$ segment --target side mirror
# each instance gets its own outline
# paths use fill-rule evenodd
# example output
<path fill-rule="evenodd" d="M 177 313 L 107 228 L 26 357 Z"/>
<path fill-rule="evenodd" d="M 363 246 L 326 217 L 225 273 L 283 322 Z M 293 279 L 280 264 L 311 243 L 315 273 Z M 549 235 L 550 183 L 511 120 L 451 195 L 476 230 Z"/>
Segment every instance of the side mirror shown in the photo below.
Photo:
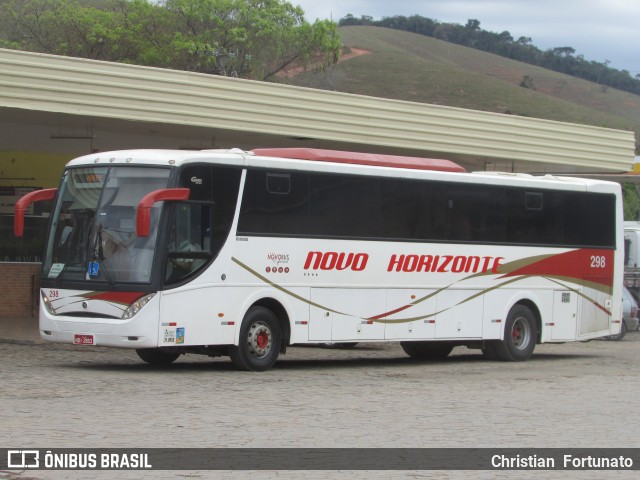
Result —
<path fill-rule="evenodd" d="M 167 201 L 171 200 L 176 201 L 183 201 L 188 199 L 191 191 L 187 188 L 174 188 L 172 189 L 161 189 L 150 192 L 141 199 L 138 205 L 136 224 L 136 232 L 138 237 L 146 237 L 149 235 L 150 227 L 150 210 L 154 203 L 162 201 Z"/>
<path fill-rule="evenodd" d="M 57 192 L 57 188 L 55 189 L 49 189 L 37 190 L 29 193 L 20 198 L 16 203 L 14 209 L 15 214 L 14 219 L 14 235 L 17 237 L 22 237 L 24 232 L 24 218 L 26 210 L 31 203 L 42 201 L 53 200 L 55 197 Z"/>

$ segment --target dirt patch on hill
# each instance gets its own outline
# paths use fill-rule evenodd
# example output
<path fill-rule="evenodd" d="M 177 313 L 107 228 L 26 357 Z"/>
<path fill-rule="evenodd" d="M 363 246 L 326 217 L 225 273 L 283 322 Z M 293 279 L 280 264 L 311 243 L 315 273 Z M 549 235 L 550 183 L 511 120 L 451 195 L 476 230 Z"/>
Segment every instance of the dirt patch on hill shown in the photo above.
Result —
<path fill-rule="evenodd" d="M 338 62 L 346 61 L 346 60 L 371 53 L 371 51 L 369 50 L 358 48 L 350 48 L 348 52 L 349 53 L 344 53 L 340 58 Z"/>
<path fill-rule="evenodd" d="M 295 76 L 307 70 L 312 69 L 319 63 L 317 62 L 313 62 L 307 66 L 303 66 L 294 64 L 287 67 L 277 74 L 277 76 L 290 78 Z M 349 48 L 347 52 L 342 54 L 337 62 L 339 63 L 353 58 L 371 53 L 371 51 L 369 50 L 358 48 Z"/>

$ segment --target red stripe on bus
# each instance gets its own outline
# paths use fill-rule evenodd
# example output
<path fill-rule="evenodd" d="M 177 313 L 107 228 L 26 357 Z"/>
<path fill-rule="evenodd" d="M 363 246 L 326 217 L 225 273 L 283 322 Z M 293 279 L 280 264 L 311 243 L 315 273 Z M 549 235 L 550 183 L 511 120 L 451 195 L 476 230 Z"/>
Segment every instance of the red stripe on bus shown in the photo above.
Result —
<path fill-rule="evenodd" d="M 375 320 L 383 318 L 405 310 L 409 308 L 414 305 L 409 304 L 394 310 L 375 316 L 371 317 L 368 317 L 367 320 Z"/>
<path fill-rule="evenodd" d="M 99 300 L 116 303 L 130 305 L 137 300 L 146 294 L 145 292 L 94 292 L 82 296 L 86 298 L 94 300 Z"/>
<path fill-rule="evenodd" d="M 579 249 L 552 256 L 506 273 L 502 278 L 527 275 L 536 276 L 549 276 L 569 278 L 592 282 L 610 287 L 613 285 L 614 250 Z"/>

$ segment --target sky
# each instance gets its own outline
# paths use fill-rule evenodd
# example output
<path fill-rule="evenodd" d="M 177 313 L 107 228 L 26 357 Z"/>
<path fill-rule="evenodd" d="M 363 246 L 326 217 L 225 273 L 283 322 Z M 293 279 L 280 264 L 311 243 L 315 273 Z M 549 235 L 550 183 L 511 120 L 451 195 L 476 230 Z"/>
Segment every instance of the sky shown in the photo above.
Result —
<path fill-rule="evenodd" d="M 386 17 L 398 15 L 410 16 L 415 14 L 446 23 L 466 24 L 468 19 L 479 19 L 481 29 L 494 32 L 509 31 L 513 38 L 530 37 L 533 45 L 542 50 L 558 47 L 573 47 L 576 55 L 583 55 L 586 61 L 608 62 L 612 68 L 629 71 L 632 76 L 640 75 L 640 1 L 636 0 L 330 0 L 289 0 L 290 4 L 302 6 L 306 20 L 312 23 L 317 19 L 332 19 L 337 22 L 348 14 L 358 18 L 365 14 L 377 20 Z"/>

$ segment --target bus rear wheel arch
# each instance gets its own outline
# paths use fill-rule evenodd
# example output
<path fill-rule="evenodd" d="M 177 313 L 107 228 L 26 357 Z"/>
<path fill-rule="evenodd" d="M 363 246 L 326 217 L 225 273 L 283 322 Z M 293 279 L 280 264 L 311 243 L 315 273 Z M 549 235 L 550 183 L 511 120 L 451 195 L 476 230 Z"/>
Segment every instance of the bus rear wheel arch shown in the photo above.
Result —
<path fill-rule="evenodd" d="M 279 319 L 271 310 L 263 306 L 257 305 L 250 308 L 244 316 L 240 329 L 239 342 L 237 346 L 230 346 L 229 353 L 232 362 L 237 369 L 252 371 L 263 371 L 272 367 L 278 358 L 282 344 L 282 331 Z"/>
<path fill-rule="evenodd" d="M 486 341 L 483 350 L 484 354 L 489 358 L 505 361 L 524 361 L 530 358 L 533 353 L 536 344 L 538 340 L 538 324 L 536 316 L 530 307 L 524 304 L 517 304 L 510 310 L 505 323 L 504 340 Z"/>

